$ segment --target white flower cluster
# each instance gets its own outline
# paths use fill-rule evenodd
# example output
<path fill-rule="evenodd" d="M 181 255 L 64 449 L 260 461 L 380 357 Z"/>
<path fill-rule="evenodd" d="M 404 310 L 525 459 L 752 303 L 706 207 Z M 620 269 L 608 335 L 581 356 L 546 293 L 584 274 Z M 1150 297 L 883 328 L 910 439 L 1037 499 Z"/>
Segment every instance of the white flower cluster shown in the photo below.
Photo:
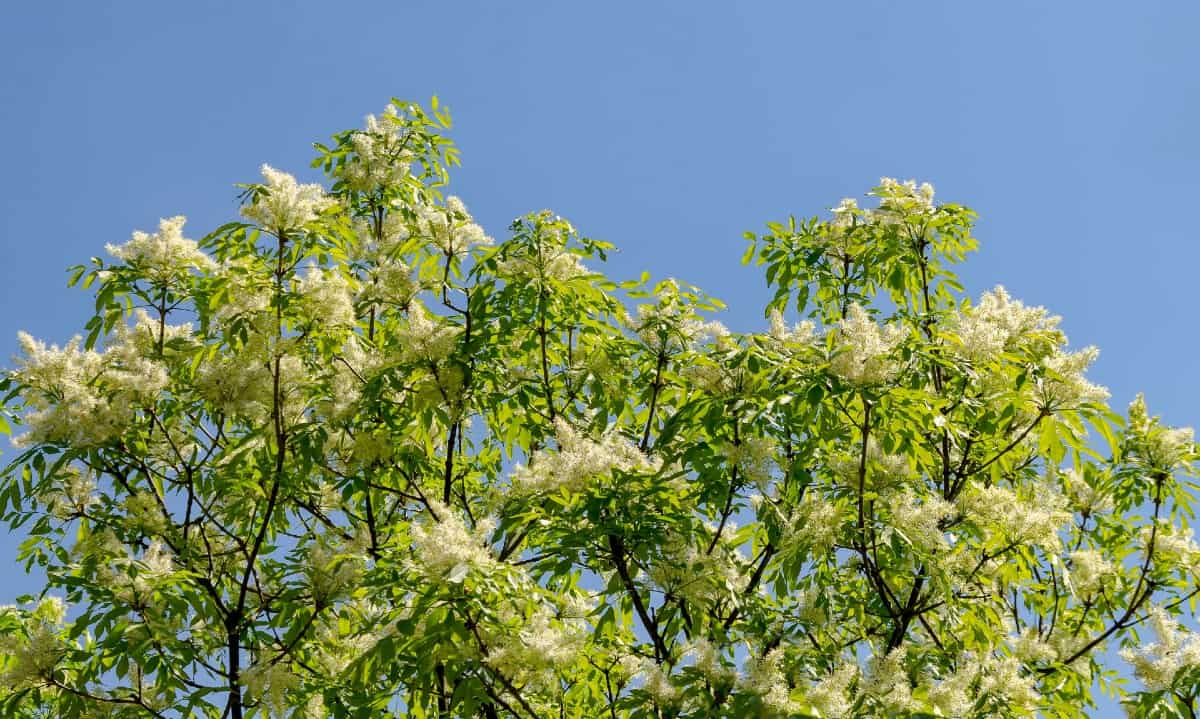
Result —
<path fill-rule="evenodd" d="M 860 305 L 856 303 L 850 306 L 847 317 L 840 322 L 836 334 L 836 346 L 830 362 L 830 369 L 833 374 L 854 385 L 863 386 L 881 384 L 893 378 L 900 369 L 892 355 L 909 333 L 902 327 L 891 325 L 879 326 Z"/>
<path fill-rule="evenodd" d="M 847 662 L 841 664 L 829 675 L 824 677 L 809 688 L 806 694 L 806 701 L 824 717 L 831 719 L 843 719 L 849 715 L 853 707 L 853 703 L 849 690 L 850 685 L 859 677 L 860 671 L 857 664 Z"/>
<path fill-rule="evenodd" d="M 60 519 L 67 520 L 83 515 L 92 506 L 98 503 L 99 499 L 95 494 L 96 484 L 91 471 L 85 472 L 76 467 L 66 467 L 56 478 L 58 485 L 48 489 L 38 496 L 38 501 L 42 503 L 52 515 Z"/>
<path fill-rule="evenodd" d="M 867 671 L 860 682 L 859 691 L 866 699 L 884 711 L 887 716 L 902 715 L 922 708 L 912 695 L 912 687 L 905 667 L 906 650 L 902 647 L 893 650 L 884 656 L 876 656 L 871 659 Z"/>
<path fill-rule="evenodd" d="M 12 612 L 18 615 L 21 629 L 11 634 L 0 636 L 0 685 L 14 691 L 27 687 L 43 685 L 49 678 L 53 670 L 69 648 L 57 633 L 65 618 L 66 607 L 61 598 L 51 596 L 45 598 L 30 612 L 20 612 L 12 607 L 0 607 L 0 614 Z"/>
<path fill-rule="evenodd" d="M 362 546 L 339 547 L 329 538 L 318 538 L 309 545 L 307 551 L 308 562 L 305 570 L 310 590 L 315 604 L 320 607 L 329 606 L 336 600 L 356 587 L 365 567 L 366 561 Z"/>
<path fill-rule="evenodd" d="M 660 352 L 666 352 L 692 348 L 694 344 L 710 338 L 720 340 L 728 336 L 729 332 L 720 322 L 714 321 L 705 322 L 699 318 L 693 308 L 684 302 L 677 281 L 670 279 L 662 282 L 658 289 L 658 302 L 654 304 L 639 305 L 637 309 L 638 319 L 635 329 L 646 346 Z"/>
<path fill-rule="evenodd" d="M 777 443 L 769 437 L 747 437 L 737 443 L 723 442 L 719 445 L 719 452 L 730 467 L 737 467 L 743 479 L 764 487 L 771 478 L 771 474 L 776 466 L 776 457 Z"/>
<path fill-rule="evenodd" d="M 1059 532 L 1072 518 L 1072 513 L 1068 510 L 1066 499 L 1046 486 L 1039 485 L 1031 495 L 1021 496 L 1007 488 L 993 485 L 988 487 L 972 486 L 959 497 L 958 507 L 969 519 L 983 526 L 986 535 L 997 531 L 1005 540 L 1028 542 L 1052 551 L 1062 547 Z"/>
<path fill-rule="evenodd" d="M 1099 350 L 1094 347 L 1088 347 L 1080 351 L 1072 353 L 1057 352 L 1042 360 L 1041 364 L 1047 374 L 1037 379 L 1036 392 L 1040 406 L 1048 410 L 1072 409 L 1087 404 L 1104 402 L 1110 395 L 1105 387 L 1091 383 L 1084 376 L 1085 370 L 1098 358 Z"/>
<path fill-rule="evenodd" d="M 919 498 L 910 487 L 901 491 L 889 493 L 885 499 L 892 517 L 892 529 L 908 539 L 913 546 L 925 552 L 932 552 L 945 549 L 949 546 L 941 525 L 943 521 L 954 516 L 957 512 L 956 506 L 933 494 Z"/>
<path fill-rule="evenodd" d="M 927 692 L 930 703 L 940 711 L 942 716 L 958 718 L 967 717 L 974 703 L 970 693 L 970 686 L 977 677 L 978 669 L 975 663 L 968 660 L 960 663 L 958 670 L 946 677 L 928 686 Z"/>
<path fill-rule="evenodd" d="M 168 384 L 168 374 L 162 363 L 150 356 L 156 352 L 158 325 L 143 311 L 138 311 L 133 326 L 119 325 L 112 341 L 103 353 L 80 349 L 81 339 L 76 337 L 64 347 L 48 346 L 23 332 L 17 336 L 24 355 L 15 359 L 17 367 L 12 374 L 15 380 L 32 390 L 24 394 L 27 410 L 24 420 L 29 432 L 13 441 L 20 446 L 43 442 L 85 447 L 103 444 L 121 433 L 133 420 L 139 408 L 153 401 Z M 164 340 L 190 336 L 191 327 L 164 327 Z"/>
<path fill-rule="evenodd" d="M 461 199 L 455 196 L 448 196 L 444 207 L 428 205 L 417 208 L 416 233 L 426 239 L 448 256 L 463 255 L 475 246 L 487 246 L 492 244 L 492 238 L 486 235 L 482 227 L 474 222 Z"/>
<path fill-rule="evenodd" d="M 408 362 L 421 361 L 436 363 L 446 358 L 453 352 L 461 329 L 445 322 L 439 316 L 429 314 L 419 302 L 414 302 L 409 308 L 407 325 L 399 329 L 396 334 L 397 340 L 401 348 L 402 360 Z"/>
<path fill-rule="evenodd" d="M 326 195 L 320 184 L 299 184 L 293 175 L 276 170 L 265 163 L 261 169 L 265 182 L 265 192 L 257 195 L 249 206 L 242 208 L 242 216 L 278 236 L 296 230 L 313 221 L 325 210 L 334 204 L 334 200 Z"/>
<path fill-rule="evenodd" d="M 952 346 L 962 357 L 980 366 L 996 360 L 1003 352 L 1015 350 L 1025 341 L 1033 340 L 1055 330 L 1061 318 L 1049 315 L 1044 307 L 1028 307 L 1018 300 L 1012 299 L 1003 287 L 998 286 L 991 291 L 983 294 L 978 304 L 957 312 L 948 319 L 945 328 L 955 336 Z"/>
<path fill-rule="evenodd" d="M 607 477 L 615 470 L 628 472 L 638 470 L 653 470 L 657 468 L 633 443 L 615 433 L 607 433 L 598 440 L 593 440 L 577 430 L 561 417 L 555 420 L 555 435 L 558 451 L 541 450 L 535 454 L 530 466 L 518 465 L 514 468 L 512 483 L 517 492 L 530 494 L 561 491 L 579 492 L 597 477 Z"/>
<path fill-rule="evenodd" d="M 110 255 L 140 269 L 154 283 L 164 283 L 179 282 L 191 268 L 202 271 L 211 270 L 216 266 L 212 259 L 202 252 L 195 241 L 183 237 L 182 229 L 186 219 L 183 215 L 160 220 L 159 230 L 155 235 L 136 230 L 129 241 L 122 245 L 107 244 L 106 249 Z"/>
<path fill-rule="evenodd" d="M 536 247 L 521 247 L 498 264 L 497 270 L 500 275 L 514 279 L 542 278 L 561 281 L 569 280 L 590 273 L 579 256 L 569 250 L 566 245 L 574 229 L 567 221 L 547 210 L 540 213 L 537 228 Z"/>
<path fill-rule="evenodd" d="M 1200 635 L 1186 629 L 1161 608 L 1155 607 L 1150 612 L 1150 622 L 1159 640 L 1143 646 L 1139 651 L 1129 647 L 1120 651 L 1121 657 L 1133 665 L 1135 674 L 1150 691 L 1160 691 L 1170 688 L 1180 671 L 1200 667 Z"/>
<path fill-rule="evenodd" d="M 202 364 L 196 371 L 195 385 L 200 394 L 230 415 L 254 419 L 261 418 L 271 411 L 274 400 L 274 378 L 276 355 L 278 355 L 279 384 L 283 402 L 283 414 L 290 418 L 298 416 L 303 407 L 303 391 L 311 380 L 311 376 L 300 357 L 283 353 L 287 345 L 277 346 L 269 337 L 255 333 L 250 335 L 244 345 L 224 352 Z"/>
<path fill-rule="evenodd" d="M 680 533 L 670 535 L 660 548 L 653 562 L 647 569 L 650 579 L 664 592 L 704 605 L 726 598 L 745 586 L 746 559 L 726 542 L 718 542 L 711 553 L 701 550 L 688 535 Z M 724 535 L 732 534 L 736 529 L 731 522 L 727 522 L 724 529 Z M 716 527 L 708 526 L 705 534 L 715 534 Z"/>
<path fill-rule="evenodd" d="M 692 666 L 711 684 L 715 687 L 725 687 L 731 684 L 737 672 L 723 661 L 721 650 L 715 644 L 703 637 L 699 637 L 694 640 L 685 653 L 693 662 Z"/>
<path fill-rule="evenodd" d="M 935 192 L 933 186 L 927 182 L 917 185 L 916 181 L 911 179 L 902 182 L 890 177 L 881 177 L 879 186 L 871 194 L 880 198 L 880 207 L 871 214 L 881 222 L 897 221 L 914 214 L 918 215 L 932 213 L 935 209 L 934 196 Z"/>
<path fill-rule="evenodd" d="M 1009 656 L 998 659 L 990 657 L 981 663 L 980 673 L 981 677 L 979 690 L 981 694 L 990 696 L 1004 706 L 1008 706 L 1023 712 L 1031 712 L 1042 698 L 1036 688 L 1036 678 L 1031 674 L 1022 674 L 1022 662 L 1016 657 Z"/>
<path fill-rule="evenodd" d="M 1112 499 L 1100 489 L 1090 484 L 1078 470 L 1071 468 L 1061 474 L 1065 493 L 1070 503 L 1071 509 L 1086 516 L 1111 511 L 1113 507 Z"/>
<path fill-rule="evenodd" d="M 268 715 L 277 719 L 283 719 L 288 716 L 288 712 L 291 706 L 288 695 L 300 685 L 300 678 L 287 662 L 261 660 L 244 671 L 242 677 L 249 698 L 256 700 L 266 707 Z"/>
<path fill-rule="evenodd" d="M 370 267 L 367 279 L 363 283 L 357 299 L 361 301 L 385 307 L 407 307 L 420 288 L 413 277 L 411 267 L 399 260 L 381 258 Z"/>
<path fill-rule="evenodd" d="M 1195 541 L 1192 529 L 1177 525 L 1167 520 L 1160 520 L 1154 533 L 1154 548 L 1156 562 L 1171 562 L 1183 570 L 1190 573 L 1200 582 L 1200 548 Z M 1139 533 L 1144 546 L 1148 547 L 1153 525 L 1143 527 Z"/>
<path fill-rule="evenodd" d="M 781 667 L 783 654 L 781 649 L 775 648 L 762 657 L 752 657 L 745 662 L 744 675 L 739 682 L 740 688 L 744 691 L 757 695 L 767 716 L 788 716 L 800 710 L 800 705 L 790 697 L 790 688 Z"/>
<path fill-rule="evenodd" d="M 484 520 L 477 524 L 474 531 L 470 530 L 454 510 L 435 500 L 430 500 L 431 508 L 438 520 L 427 519 L 413 524 L 410 531 L 413 545 L 415 563 L 418 569 L 431 578 L 458 583 L 471 572 L 489 572 L 497 567 L 498 563 L 487 544 L 487 537 L 494 525 Z"/>
<path fill-rule="evenodd" d="M 411 174 L 411 166 L 414 159 L 413 153 L 404 146 L 406 133 L 403 119 L 394 105 L 388 104 L 380 116 L 368 115 L 365 120 L 365 130 L 351 134 L 350 143 L 354 152 L 338 171 L 351 188 L 363 192 L 372 192 L 401 183 Z"/>
<path fill-rule="evenodd" d="M 1079 550 L 1069 554 L 1070 565 L 1067 577 L 1077 593 L 1080 597 L 1089 597 L 1102 589 L 1104 585 L 1116 572 L 1116 567 L 1100 552 L 1093 550 Z"/>
<path fill-rule="evenodd" d="M 541 673 L 547 670 L 561 669 L 570 666 L 575 660 L 584 641 L 584 636 L 580 628 L 555 619 L 550 611 L 543 605 L 538 605 L 532 616 L 521 622 L 520 628 L 507 634 L 497 642 L 493 642 L 485 659 L 488 664 L 510 677 Z"/>
<path fill-rule="evenodd" d="M 297 287 L 305 317 L 311 321 L 320 322 L 328 326 L 345 327 L 353 326 L 356 320 L 352 288 L 345 276 L 336 270 L 325 270 L 316 266 L 312 266 L 305 277 L 300 280 Z"/>
<path fill-rule="evenodd" d="M 1169 428 L 1160 426 L 1158 416 L 1149 416 L 1143 395 L 1139 393 L 1128 408 L 1130 437 L 1135 438 L 1134 450 L 1139 459 L 1151 469 L 1170 473 L 1197 460 L 1197 452 L 1194 431 L 1191 427 Z"/>
<path fill-rule="evenodd" d="M 816 559 L 824 557 L 833 547 L 836 542 L 843 522 L 843 518 L 836 503 L 830 501 L 814 488 L 810 488 L 788 517 L 781 541 L 783 553 L 807 550 L 809 555 Z"/>
<path fill-rule="evenodd" d="M 772 309 L 769 318 L 770 327 L 767 335 L 776 342 L 786 347 L 804 347 L 811 343 L 815 335 L 815 325 L 810 321 L 803 321 L 789 328 L 786 323 L 782 313 L 777 309 Z"/>

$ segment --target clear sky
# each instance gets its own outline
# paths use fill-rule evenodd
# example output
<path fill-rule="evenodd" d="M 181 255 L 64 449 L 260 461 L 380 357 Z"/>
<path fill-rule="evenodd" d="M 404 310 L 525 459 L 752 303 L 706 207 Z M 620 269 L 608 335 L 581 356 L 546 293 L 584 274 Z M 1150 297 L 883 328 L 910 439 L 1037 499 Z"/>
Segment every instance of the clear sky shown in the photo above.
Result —
<path fill-rule="evenodd" d="M 765 290 L 760 272 L 739 265 L 743 232 L 792 213 L 809 216 L 866 191 L 883 175 L 931 181 L 941 198 L 976 208 L 982 249 L 962 271 L 972 295 L 1001 282 L 1017 297 L 1060 313 L 1073 344 L 1103 349 L 1092 375 L 1122 408 L 1139 390 L 1169 423 L 1200 425 L 1200 360 L 1196 284 L 1200 255 L 1194 212 L 1200 192 L 1200 4 L 1193 2 L 605 2 L 337 2 L 39 2 L 7 3 L 0 24 L 0 127 L 6 171 L 0 173 L 0 300 L 0 363 L 7 364 L 18 328 L 59 343 L 82 329 L 90 298 L 65 288 L 65 270 L 171 215 L 186 214 L 192 238 L 236 216 L 236 182 L 254 181 L 263 162 L 310 178 L 311 142 L 359 124 L 393 95 L 424 102 L 435 92 L 451 108 L 464 161 L 451 186 L 491 234 L 501 236 L 512 217 L 548 206 L 586 233 L 622 247 L 611 271 L 630 278 L 644 269 L 697 284 L 731 305 L 721 319 L 734 330 L 760 329 Z M 10 540 L 0 542 L 0 555 L 12 556 Z"/>

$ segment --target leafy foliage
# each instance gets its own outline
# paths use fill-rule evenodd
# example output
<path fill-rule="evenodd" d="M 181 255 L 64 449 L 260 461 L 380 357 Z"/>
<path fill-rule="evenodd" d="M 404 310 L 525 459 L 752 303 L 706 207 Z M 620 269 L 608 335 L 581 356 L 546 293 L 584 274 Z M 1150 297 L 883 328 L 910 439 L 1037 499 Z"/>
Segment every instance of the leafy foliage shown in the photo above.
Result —
<path fill-rule="evenodd" d="M 456 159 L 446 110 L 435 101 L 430 112 L 398 100 L 382 115 L 315 148 L 328 190 L 264 166 L 264 183 L 245 185 L 243 217 L 192 243 L 177 217 L 71 272 L 71 282 L 96 293 L 86 336 L 59 348 L 22 336 L 24 355 L 1 382 L 22 433 L 0 489 L 0 513 L 26 536 L 19 559 L 46 572 L 46 592 L 0 614 L 3 716 L 379 717 L 1078 716 L 1098 680 L 1147 716 L 1195 716 L 1200 643 L 1176 618 L 1195 604 L 1200 555 L 1189 529 L 1197 454 L 1191 430 L 1163 428 L 1138 399 L 1122 418 L 1083 374 L 1095 350 L 1070 351 L 1055 318 L 996 289 L 972 304 L 951 271 L 975 246 L 969 208 L 935 203 L 932 187 L 886 180 L 871 192 L 876 208 L 844 200 L 831 217 L 771 223 L 746 251 L 774 289 L 768 332 L 733 334 L 708 317 L 722 303 L 674 280 L 613 282 L 600 271 L 612 244 L 588 238 L 549 211 L 518 218 L 496 244 L 444 188 Z M 1120 644 L 1146 687 L 1131 693 L 1098 653 Z M 1159 641 L 1142 639 L 1150 619 Z"/>

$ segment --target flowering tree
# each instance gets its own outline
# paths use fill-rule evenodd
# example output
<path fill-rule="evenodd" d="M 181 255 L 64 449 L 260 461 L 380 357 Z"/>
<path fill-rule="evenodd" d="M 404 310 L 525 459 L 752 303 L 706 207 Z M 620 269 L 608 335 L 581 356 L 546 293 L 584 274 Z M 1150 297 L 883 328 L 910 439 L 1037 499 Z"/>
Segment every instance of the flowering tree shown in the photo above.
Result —
<path fill-rule="evenodd" d="M 178 216 L 74 270 L 71 283 L 94 289 L 96 311 L 83 337 L 58 348 L 21 335 L 22 354 L 3 381 L 12 416 L 24 426 L 0 490 L 0 512 L 26 535 L 19 558 L 46 573 L 46 592 L 0 612 L 0 715 L 23 717 L 367 717 L 1076 716 L 1096 684 L 1120 689 L 1122 679 L 1097 661 L 1102 649 L 1123 647 L 1145 689 L 1121 694 L 1142 716 L 1196 716 L 1200 642 L 1178 619 L 1195 602 L 1200 553 L 1187 528 L 1197 455 L 1191 430 L 1163 428 L 1138 398 L 1123 419 L 1106 406 L 1107 392 L 1083 377 L 1096 350 L 1069 351 L 1056 318 L 997 289 L 967 301 L 949 268 L 973 249 L 971 210 L 935 202 L 931 186 L 882 180 L 869 210 L 846 199 L 829 218 L 771 224 L 746 252 L 775 290 L 767 331 L 735 335 L 705 317 L 721 304 L 679 282 L 612 282 L 599 271 L 611 245 L 587 238 L 548 211 L 515 220 L 507 240 L 496 244 L 442 188 L 457 154 L 443 132 L 450 121 L 435 101 L 430 112 L 403 102 L 316 149 L 327 189 L 264 166 L 262 183 L 245 186 L 243 218 L 192 242 Z"/>

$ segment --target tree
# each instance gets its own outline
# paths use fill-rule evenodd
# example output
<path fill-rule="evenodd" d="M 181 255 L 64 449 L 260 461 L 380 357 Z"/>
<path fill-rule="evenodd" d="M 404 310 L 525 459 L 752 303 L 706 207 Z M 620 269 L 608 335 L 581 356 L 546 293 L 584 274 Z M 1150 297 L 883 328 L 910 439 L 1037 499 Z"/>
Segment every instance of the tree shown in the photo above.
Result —
<path fill-rule="evenodd" d="M 599 271 L 612 245 L 585 237 L 549 211 L 522 216 L 496 244 L 443 189 L 458 155 L 444 133 L 450 118 L 434 99 L 431 111 L 401 101 L 316 149 L 329 189 L 263 166 L 263 182 L 244 186 L 242 218 L 191 242 L 177 216 L 73 270 L 70 283 L 94 290 L 96 311 L 83 337 L 58 348 L 21 335 L 22 354 L 3 381 L 11 417 L 24 426 L 0 492 L 0 512 L 26 535 L 19 558 L 46 573 L 46 592 L 0 614 L 4 716 L 423 717 L 1077 716 L 1099 681 L 1147 716 L 1196 716 L 1200 642 L 1177 618 L 1195 603 L 1200 553 L 1188 530 L 1197 457 L 1191 430 L 1162 427 L 1139 398 L 1121 418 L 1084 374 L 1096 350 L 1069 351 L 1056 318 L 997 289 L 969 302 L 950 269 L 975 247 L 970 209 L 935 202 L 932 187 L 883 179 L 868 210 L 847 199 L 827 219 L 787 220 L 750 239 L 744 261 L 766 266 L 769 330 L 735 335 L 707 318 L 721 303 L 678 281 L 612 282 Z M 1146 690 L 1130 692 L 1098 653 L 1123 646 Z"/>

